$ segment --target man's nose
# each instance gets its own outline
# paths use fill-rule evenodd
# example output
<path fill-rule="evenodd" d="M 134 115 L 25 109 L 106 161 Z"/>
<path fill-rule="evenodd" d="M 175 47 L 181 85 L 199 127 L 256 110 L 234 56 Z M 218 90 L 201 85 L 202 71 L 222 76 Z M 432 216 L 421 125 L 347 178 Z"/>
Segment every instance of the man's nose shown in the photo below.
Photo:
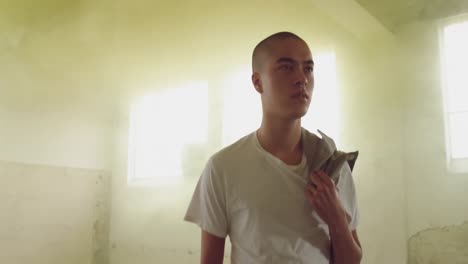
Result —
<path fill-rule="evenodd" d="M 298 70 L 296 74 L 295 85 L 301 88 L 303 88 L 307 85 L 309 81 L 306 74 L 303 71 L 299 70 Z"/>

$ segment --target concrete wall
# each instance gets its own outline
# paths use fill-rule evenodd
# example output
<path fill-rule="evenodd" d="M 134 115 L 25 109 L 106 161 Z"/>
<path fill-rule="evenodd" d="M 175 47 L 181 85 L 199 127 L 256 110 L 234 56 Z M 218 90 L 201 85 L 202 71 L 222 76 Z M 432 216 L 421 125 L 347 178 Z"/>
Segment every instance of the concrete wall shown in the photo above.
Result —
<path fill-rule="evenodd" d="M 451 173 L 447 168 L 442 94 L 438 28 L 438 21 L 426 21 L 406 25 L 400 29 L 397 35 L 398 39 L 400 55 L 400 66 L 402 70 L 404 97 L 404 172 L 405 177 L 408 231 L 407 236 L 409 243 L 409 263 L 463 263 L 468 262 L 466 242 L 466 222 L 468 218 L 468 199 L 466 199 L 466 187 L 468 183 L 468 173 Z"/>
<path fill-rule="evenodd" d="M 362 44 L 366 52 L 355 52 L 344 57 L 346 65 L 340 70 L 344 75 L 343 81 L 347 87 L 343 92 L 343 121 L 344 149 L 356 149 L 361 152 L 354 172 L 358 193 L 358 200 L 362 215 L 362 223 L 359 229 L 364 236 L 364 251 L 365 257 L 363 263 L 406 263 L 406 244 L 405 240 L 406 228 L 405 193 L 402 152 L 403 112 L 402 92 L 399 85 L 400 77 L 395 58 L 396 48 L 394 43 L 381 44 L 375 41 L 374 45 Z"/>
<path fill-rule="evenodd" d="M 72 263 L 81 264 L 108 263 L 109 209 L 109 191 L 110 175 L 104 171 L 68 168 L 42 165 L 33 165 L 15 162 L 8 162 L 0 161 L 0 180 L 2 188 L 0 195 L 0 218 L 2 222 L 0 229 L 0 242 L 2 249 L 0 253 L 0 262 L 5 263 L 37 264 Z"/>
<path fill-rule="evenodd" d="M 341 10 L 342 4 L 328 4 L 321 1 L 296 1 L 294 5 L 281 1 L 238 1 L 230 3 L 213 1 L 122 1 L 117 0 L 83 1 L 65 4 L 60 1 L 46 0 L 32 7 L 20 1 L 16 5 L 0 3 L 0 29 L 0 86 L 0 159 L 16 166 L 55 166 L 112 171 L 110 213 L 110 228 L 108 253 L 105 249 L 94 256 L 90 240 L 96 232 L 90 229 L 94 218 L 87 210 L 95 204 L 90 189 L 67 185 L 66 176 L 55 181 L 56 172 L 41 174 L 40 180 L 52 186 L 45 191 L 66 190 L 79 193 L 71 199 L 66 192 L 55 196 L 59 203 L 34 196 L 39 205 L 30 204 L 24 212 L 40 216 L 36 210 L 42 206 L 52 211 L 65 205 L 85 201 L 77 212 L 88 212 L 77 218 L 87 237 L 70 245 L 80 252 L 82 263 L 196 263 L 199 257 L 200 229 L 182 220 L 197 179 L 209 155 L 221 147 L 221 131 L 222 125 L 223 89 L 229 76 L 249 66 L 251 50 L 260 39 L 276 31 L 289 30 L 296 32 L 308 41 L 314 53 L 335 51 L 337 60 L 342 122 L 342 148 L 346 150 L 360 150 L 355 176 L 361 213 L 361 224 L 358 229 L 365 253 L 363 263 L 406 263 L 408 243 L 412 252 L 417 252 L 409 238 L 422 230 L 462 223 L 466 217 L 463 212 L 462 188 L 466 183 L 464 175 L 448 175 L 442 167 L 444 161 L 441 115 L 433 106 L 437 104 L 438 96 L 436 81 L 426 76 L 436 74 L 425 51 L 436 52 L 430 41 L 419 33 L 420 25 L 400 31 L 397 40 L 385 33 L 374 32 L 379 24 L 362 15 L 346 23 L 352 9 Z M 172 186 L 129 186 L 127 182 L 129 107 L 138 96 L 180 86 L 190 81 L 201 81 L 209 84 L 209 109 L 208 140 L 206 144 L 187 146 L 184 156 L 183 182 Z M 10 193 L 4 205 L 9 210 L 20 210 L 13 201 L 24 199 L 22 195 Z M 27 254 L 6 239 L 0 243 L 11 247 L 16 257 Z M 17 180 L 18 189 L 27 179 L 8 177 L 3 178 L 8 185 Z M 27 223 L 33 233 L 41 234 L 35 220 Z M 430 167 L 419 154 L 419 149 L 429 153 Z M 420 137 L 426 126 L 436 132 L 432 136 Z M 84 176 L 75 180 L 88 187 L 89 177 Z M 19 233 L 5 229 L 9 237 L 21 237 Z M 429 179 L 427 184 L 419 185 L 421 174 Z M 448 201 L 445 196 L 461 202 L 456 204 Z M 25 177 L 33 178 L 35 173 L 30 171 Z M 64 228 L 61 234 L 75 231 Z M 435 142 L 432 149 L 426 142 Z M 431 211 L 434 205 L 441 211 Z M 66 259 L 64 254 L 55 259 Z M 42 256 L 33 252 L 29 256 Z"/>
<path fill-rule="evenodd" d="M 101 74 L 95 71 L 101 57 L 86 44 L 94 36 L 87 30 L 94 27 L 88 23 L 92 14 L 80 18 L 81 8 L 86 2 L 43 1 L 39 2 L 15 1 L 1 1 L 0 6 L 0 200 L 0 233 L 0 263 L 108 263 L 108 251 L 110 195 L 110 177 L 112 145 L 112 117 L 115 112 L 109 93 L 103 97 L 103 92 L 108 86 L 103 83 Z"/>
<path fill-rule="evenodd" d="M 0 109 L 0 151 L 0 160 L 26 163 L 31 164 L 42 164 L 56 166 L 72 167 L 95 169 L 110 169 L 111 163 L 112 140 L 109 136 L 114 130 L 109 122 L 91 115 L 87 115 L 80 109 L 68 110 L 58 106 L 54 106 L 54 110 L 47 111 L 35 110 L 23 107 L 9 108 L 4 103 Z M 62 100 L 72 101 L 68 97 Z M 3 86 L 8 89 L 13 87 Z M 87 108 L 85 103 L 82 108 Z M 42 105 L 48 105 L 44 101 Z"/>
<path fill-rule="evenodd" d="M 408 263 L 413 264 L 436 263 L 466 263 L 468 260 L 468 238 L 468 222 L 456 225 L 451 225 L 423 230 L 411 236 L 409 240 L 408 255 Z"/>

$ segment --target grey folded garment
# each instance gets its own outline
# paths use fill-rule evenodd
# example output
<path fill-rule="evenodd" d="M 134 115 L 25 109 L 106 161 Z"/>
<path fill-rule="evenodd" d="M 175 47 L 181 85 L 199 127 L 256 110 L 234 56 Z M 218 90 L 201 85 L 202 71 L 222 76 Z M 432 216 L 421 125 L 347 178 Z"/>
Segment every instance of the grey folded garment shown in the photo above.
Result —
<path fill-rule="evenodd" d="M 319 169 L 322 170 L 330 176 L 337 185 L 340 173 L 343 165 L 347 162 L 352 172 L 359 153 L 358 151 L 352 152 L 345 152 L 337 150 L 333 140 L 319 130 L 318 131 L 322 138 L 320 138 L 306 130 L 304 130 L 303 141 L 304 150 L 310 171 L 314 171 Z"/>
<path fill-rule="evenodd" d="M 330 158 L 326 160 L 326 162 L 319 168 L 322 170 L 326 173 L 334 180 L 335 184 L 337 184 L 340 172 L 341 169 L 345 162 L 348 162 L 350 168 L 353 169 L 355 162 L 358 156 L 358 151 L 346 153 L 341 151 L 335 150 Z"/>

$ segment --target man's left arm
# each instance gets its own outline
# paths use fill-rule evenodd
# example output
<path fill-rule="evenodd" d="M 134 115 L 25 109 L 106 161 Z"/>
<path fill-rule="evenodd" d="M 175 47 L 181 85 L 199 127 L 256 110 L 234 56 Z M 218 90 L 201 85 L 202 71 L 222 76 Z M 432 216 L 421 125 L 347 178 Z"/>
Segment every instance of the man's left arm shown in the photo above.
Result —
<path fill-rule="evenodd" d="M 310 203 L 317 212 L 317 213 L 328 225 L 330 234 L 332 251 L 331 256 L 331 263 L 336 264 L 360 264 L 362 257 L 362 251 L 356 230 L 349 230 L 349 224 L 348 217 L 346 212 L 343 208 L 337 194 L 336 186 L 329 176 L 322 171 L 316 171 L 311 173 L 311 180 L 314 186 L 307 186 L 306 195 Z"/>
<path fill-rule="evenodd" d="M 359 239 L 356 230 L 350 231 L 347 224 L 342 227 L 336 227 L 329 226 L 331 241 L 331 254 L 332 264 L 357 264 L 361 262 L 362 256 L 362 251 Z"/>

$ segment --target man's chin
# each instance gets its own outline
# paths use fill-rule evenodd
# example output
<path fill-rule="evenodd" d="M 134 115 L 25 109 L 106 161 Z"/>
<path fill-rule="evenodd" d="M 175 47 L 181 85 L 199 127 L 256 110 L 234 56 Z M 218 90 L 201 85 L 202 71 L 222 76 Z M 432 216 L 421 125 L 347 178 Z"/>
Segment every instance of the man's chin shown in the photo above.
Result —
<path fill-rule="evenodd" d="M 307 111 L 296 111 L 298 112 L 291 113 L 290 117 L 292 118 L 290 119 L 300 119 L 306 115 Z"/>
<path fill-rule="evenodd" d="M 306 115 L 307 111 L 307 109 L 296 109 L 292 111 L 290 110 L 287 112 L 282 112 L 277 113 L 276 117 L 287 120 L 295 120 L 300 119 Z"/>

